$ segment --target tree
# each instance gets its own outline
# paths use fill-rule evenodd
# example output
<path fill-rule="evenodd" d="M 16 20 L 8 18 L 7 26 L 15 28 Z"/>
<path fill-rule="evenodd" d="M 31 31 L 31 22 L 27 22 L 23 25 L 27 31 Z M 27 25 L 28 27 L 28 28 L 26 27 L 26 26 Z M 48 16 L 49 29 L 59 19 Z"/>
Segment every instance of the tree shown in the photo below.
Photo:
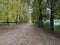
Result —
<path fill-rule="evenodd" d="M 40 25 L 42 28 L 43 24 L 43 20 L 42 9 L 42 0 L 38 0 L 39 6 L 39 15 L 40 13 L 39 17 Z"/>
<path fill-rule="evenodd" d="M 55 0 L 47 0 L 48 5 L 51 10 L 50 19 L 50 30 L 54 31 L 54 13 L 56 12 L 57 8 L 56 9 L 57 5 L 57 1 Z"/>
<path fill-rule="evenodd" d="M 42 27 L 43 27 L 43 18 L 46 13 L 45 10 L 46 12 L 45 7 L 45 6 L 44 2 L 45 4 L 44 0 L 34 0 L 32 6 L 33 10 L 32 15 L 32 21 L 38 23 L 39 26 Z"/>
<path fill-rule="evenodd" d="M 24 21 L 24 16 L 25 14 L 23 14 L 23 11 L 25 11 L 25 9 L 27 10 L 25 7 L 27 6 L 27 8 L 29 8 L 28 3 L 29 3 L 29 0 L 0 0 L 0 8 L 1 10 L 0 10 L 0 14 L 1 16 L 0 19 L 1 19 L 1 22 L 3 20 L 4 22 L 7 22 L 7 19 L 9 22 L 16 22 L 16 20 L 19 22 L 23 22 Z M 27 15 L 28 12 L 26 11 L 27 12 L 26 15 Z M 16 16 L 17 16 L 17 19 Z M 5 17 L 3 18 L 3 17 Z M 21 20 L 21 19 L 23 19 Z M 18 16 L 17 15 L 18 15 Z M 19 18 L 19 19 L 18 18 Z M 18 21 L 19 20 L 19 21 Z"/>

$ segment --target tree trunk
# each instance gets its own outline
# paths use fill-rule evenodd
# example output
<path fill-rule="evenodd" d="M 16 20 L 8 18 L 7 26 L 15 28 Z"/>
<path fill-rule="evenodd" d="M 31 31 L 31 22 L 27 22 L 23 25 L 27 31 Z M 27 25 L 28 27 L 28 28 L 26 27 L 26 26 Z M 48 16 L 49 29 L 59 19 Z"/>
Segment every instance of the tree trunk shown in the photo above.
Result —
<path fill-rule="evenodd" d="M 9 22 L 7 17 L 7 23 L 9 26 Z"/>
<path fill-rule="evenodd" d="M 19 16 L 19 25 L 20 23 L 20 14 Z"/>
<path fill-rule="evenodd" d="M 40 26 L 43 27 L 43 21 L 42 10 L 41 6 L 42 2 L 42 0 L 38 0 L 39 6 L 39 14 L 40 12 L 39 18 Z"/>
<path fill-rule="evenodd" d="M 43 17 L 41 12 L 43 11 L 40 9 L 40 17 L 39 15 L 40 26 L 43 27 Z"/>
<path fill-rule="evenodd" d="M 16 16 L 16 25 L 17 23 L 17 14 Z"/>
<path fill-rule="evenodd" d="M 54 12 L 51 12 L 50 23 L 50 30 L 54 31 L 54 15 L 52 13 Z"/>
<path fill-rule="evenodd" d="M 50 30 L 54 31 L 54 20 L 53 9 L 55 1 L 56 0 L 51 0 L 51 10 L 50 21 Z"/>

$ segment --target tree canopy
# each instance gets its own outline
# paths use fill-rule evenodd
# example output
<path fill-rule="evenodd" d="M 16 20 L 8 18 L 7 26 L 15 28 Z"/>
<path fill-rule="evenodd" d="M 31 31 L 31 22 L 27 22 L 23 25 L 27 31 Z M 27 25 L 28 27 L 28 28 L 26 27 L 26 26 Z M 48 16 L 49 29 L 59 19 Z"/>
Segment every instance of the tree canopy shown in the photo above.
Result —
<path fill-rule="evenodd" d="M 7 21 L 7 17 L 8 19 L 8 21 L 13 22 L 17 21 L 15 20 L 19 21 L 19 19 L 21 23 L 22 22 L 25 20 L 25 18 L 27 22 L 28 20 L 26 18 L 30 16 L 28 16 L 29 14 L 29 7 L 28 2 L 30 1 L 26 0 L 0 0 L 0 21 L 4 22 Z M 17 18 L 17 19 L 16 20 L 16 18 Z"/>

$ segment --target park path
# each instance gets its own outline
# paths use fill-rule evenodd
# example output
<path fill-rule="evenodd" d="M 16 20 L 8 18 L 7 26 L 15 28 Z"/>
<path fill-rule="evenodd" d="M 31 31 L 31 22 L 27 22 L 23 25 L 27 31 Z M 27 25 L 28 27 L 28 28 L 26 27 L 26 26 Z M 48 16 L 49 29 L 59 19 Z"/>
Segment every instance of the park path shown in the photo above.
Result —
<path fill-rule="evenodd" d="M 5 29 L 0 29 L 3 30 L 1 34 L 0 32 L 0 45 L 60 45 L 60 39 L 54 37 L 48 34 L 41 29 L 35 25 L 31 23 L 25 23 L 27 24 L 23 24 L 11 26 L 6 26 L 5 28 L 3 27 Z"/>

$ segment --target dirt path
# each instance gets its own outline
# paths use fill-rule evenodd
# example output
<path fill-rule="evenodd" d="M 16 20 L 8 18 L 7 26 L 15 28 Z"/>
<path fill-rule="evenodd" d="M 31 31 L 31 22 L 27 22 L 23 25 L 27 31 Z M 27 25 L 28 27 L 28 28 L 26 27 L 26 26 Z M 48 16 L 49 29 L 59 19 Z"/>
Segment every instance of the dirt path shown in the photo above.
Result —
<path fill-rule="evenodd" d="M 5 29 L 3 29 L 3 30 L 5 30 L 5 33 L 3 33 L 3 31 L 2 31 L 2 34 L 0 35 L 0 45 L 60 45 L 60 39 L 56 38 L 50 35 L 49 35 L 43 31 L 42 29 L 39 28 L 36 26 L 30 23 L 27 24 L 17 25 L 17 26 L 16 25 L 15 26 L 5 27 Z M 7 28 L 8 28 L 8 29 Z M 2 29 L 1 30 L 2 30 Z"/>

